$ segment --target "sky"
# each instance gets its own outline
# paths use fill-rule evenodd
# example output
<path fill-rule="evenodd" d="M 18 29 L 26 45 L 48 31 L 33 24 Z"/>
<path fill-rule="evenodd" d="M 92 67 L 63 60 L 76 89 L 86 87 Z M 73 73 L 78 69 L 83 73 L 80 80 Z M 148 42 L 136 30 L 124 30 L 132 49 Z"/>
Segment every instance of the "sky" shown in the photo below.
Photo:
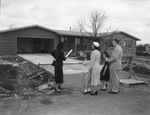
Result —
<path fill-rule="evenodd" d="M 42 26 L 52 29 L 65 30 L 69 30 L 71 26 L 72 29 L 78 20 L 82 18 L 86 18 L 88 19 L 91 12 L 95 10 L 100 10 L 106 13 L 107 17 L 106 25 L 111 25 L 112 29 L 112 31 L 114 30 L 123 31 L 136 37 L 142 40 L 137 43 L 140 44 L 146 44 L 146 43 L 150 44 L 150 0 L 0 0 L 1 1 L 0 16 L 0 30 L 10 29 L 8 28 L 12 25 L 15 27 L 20 27 L 34 25 L 36 24 Z"/>

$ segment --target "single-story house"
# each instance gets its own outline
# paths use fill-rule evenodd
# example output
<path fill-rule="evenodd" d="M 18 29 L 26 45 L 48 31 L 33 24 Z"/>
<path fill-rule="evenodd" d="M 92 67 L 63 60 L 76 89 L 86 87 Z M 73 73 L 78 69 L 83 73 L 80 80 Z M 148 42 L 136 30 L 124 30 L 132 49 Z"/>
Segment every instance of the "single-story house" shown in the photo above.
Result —
<path fill-rule="evenodd" d="M 65 43 L 64 47 L 64 51 L 68 51 L 72 48 L 74 52 L 83 51 L 89 50 L 93 39 L 90 35 L 86 34 L 83 35 L 81 32 L 73 31 L 56 30 L 47 28 L 42 26 L 36 25 L 31 25 L 33 26 L 29 26 L 14 28 L 0 31 L 0 55 L 7 55 L 21 53 L 49 53 L 55 48 L 56 48 L 58 42 L 62 41 Z M 141 40 L 140 39 L 121 31 L 120 31 L 113 33 L 107 33 L 106 38 L 107 39 L 113 39 L 117 37 L 117 38 L 121 39 L 122 42 L 121 43 L 124 48 L 124 50 L 126 53 L 135 54 L 136 42 L 137 41 Z M 106 42 L 106 46 L 107 45 L 111 47 L 111 42 Z"/>
<path fill-rule="evenodd" d="M 146 53 L 150 54 L 150 44 L 147 44 L 145 50 Z"/>

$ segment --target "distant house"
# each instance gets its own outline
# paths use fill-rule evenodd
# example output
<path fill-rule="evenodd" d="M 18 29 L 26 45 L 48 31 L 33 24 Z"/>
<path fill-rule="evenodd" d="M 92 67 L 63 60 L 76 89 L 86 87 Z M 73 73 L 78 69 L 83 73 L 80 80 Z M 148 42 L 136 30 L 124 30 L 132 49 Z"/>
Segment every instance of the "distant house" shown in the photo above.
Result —
<path fill-rule="evenodd" d="M 84 35 L 79 32 L 73 31 L 55 30 L 47 28 L 42 26 L 36 25 L 31 25 L 33 26 L 28 26 L 24 27 L 16 28 L 0 31 L 0 55 L 5 55 L 21 53 L 49 53 L 55 48 L 56 48 L 57 43 L 61 41 L 65 43 L 64 47 L 64 51 L 68 51 L 72 48 L 74 52 L 85 51 L 90 49 L 93 38 L 89 35 L 88 34 L 84 34 Z M 124 49 L 124 52 L 129 55 L 135 55 L 136 40 L 137 41 L 141 40 L 124 32 L 120 31 L 119 32 L 115 32 L 115 34 L 109 33 L 106 35 L 106 39 L 110 39 L 108 43 L 107 41 L 105 46 L 109 46 L 109 44 L 111 48 L 111 42 L 113 38 L 121 39 L 121 44 Z"/>
<path fill-rule="evenodd" d="M 148 44 L 147 46 L 146 44 L 145 52 L 149 54 L 150 54 L 150 44 Z"/>

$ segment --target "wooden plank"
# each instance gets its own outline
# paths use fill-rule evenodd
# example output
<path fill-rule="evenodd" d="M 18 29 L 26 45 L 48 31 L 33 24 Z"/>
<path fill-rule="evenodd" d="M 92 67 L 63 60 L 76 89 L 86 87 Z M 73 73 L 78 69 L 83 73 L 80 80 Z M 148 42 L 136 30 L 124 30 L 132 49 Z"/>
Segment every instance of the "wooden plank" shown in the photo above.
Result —
<path fill-rule="evenodd" d="M 143 81 L 134 79 L 120 79 L 120 83 L 125 86 L 129 87 L 131 85 L 141 84 L 145 84 L 147 82 Z"/>

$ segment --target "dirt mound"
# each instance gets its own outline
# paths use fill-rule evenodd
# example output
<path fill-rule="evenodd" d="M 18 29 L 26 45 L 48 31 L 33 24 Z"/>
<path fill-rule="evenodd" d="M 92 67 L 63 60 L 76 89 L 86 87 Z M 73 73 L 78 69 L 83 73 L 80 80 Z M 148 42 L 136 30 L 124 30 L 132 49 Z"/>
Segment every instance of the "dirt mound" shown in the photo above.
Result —
<path fill-rule="evenodd" d="M 27 60 L 23 59 L 24 58 L 17 56 L 19 55 L 11 55 L 7 56 L 1 56 L 0 59 L 0 93 L 8 92 L 20 94 L 23 94 L 23 91 L 27 91 L 29 88 L 29 90 L 33 89 L 38 86 L 49 81 L 54 81 L 54 75 L 51 73 L 43 69 L 32 63 Z"/>
<path fill-rule="evenodd" d="M 133 64 L 132 67 L 133 71 L 138 74 L 146 75 L 150 75 L 150 69 L 146 66 L 142 64 Z M 129 71 L 129 66 L 127 66 L 122 69 L 125 71 Z"/>

